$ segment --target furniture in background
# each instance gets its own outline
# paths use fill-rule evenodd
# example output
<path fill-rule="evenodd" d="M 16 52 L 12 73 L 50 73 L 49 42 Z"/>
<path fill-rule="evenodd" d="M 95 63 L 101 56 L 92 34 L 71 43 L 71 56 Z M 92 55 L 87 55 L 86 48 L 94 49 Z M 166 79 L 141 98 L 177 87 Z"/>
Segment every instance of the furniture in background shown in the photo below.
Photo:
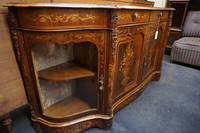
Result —
<path fill-rule="evenodd" d="M 70 132 L 80 132 L 84 130 L 95 126 L 104 129 L 109 129 L 112 124 L 112 120 L 114 113 L 125 106 L 138 97 L 148 83 L 152 80 L 158 81 L 160 77 L 162 60 L 168 35 L 168 30 L 171 19 L 173 9 L 145 7 L 108 5 L 62 4 L 5 4 L 9 8 L 11 27 L 11 34 L 17 55 L 20 59 L 20 63 L 25 84 L 31 107 L 32 120 L 36 128 L 40 132 L 57 133 Z"/>
<path fill-rule="evenodd" d="M 175 41 L 172 48 L 171 59 L 172 63 L 174 61 L 188 64 L 200 67 L 200 11 L 189 11 L 183 27 L 182 38 L 178 39 L 180 40 Z"/>
<path fill-rule="evenodd" d="M 169 53 L 171 50 L 172 46 L 174 42 L 174 41 L 179 39 L 182 31 L 182 27 L 184 22 L 187 11 L 188 5 L 190 0 L 168 0 L 167 7 L 170 7 L 175 9 L 174 14 L 172 18 L 172 23 L 170 29 L 170 31 L 168 39 L 166 46 L 166 49 Z"/>
<path fill-rule="evenodd" d="M 2 133 L 5 129 L 8 133 L 12 133 L 12 120 L 11 120 L 9 112 L 27 103 L 27 101 L 24 87 L 20 72 L 16 60 L 13 49 L 8 26 L 7 21 L 7 16 L 8 12 L 6 8 L 5 7 L 3 8 L 0 4 L 0 58 L 1 56 L 0 63 L 0 132 Z M 2 1 L 0 3 L 3 4 Z"/>
<path fill-rule="evenodd" d="M 200 1 L 198 0 L 191 0 L 189 3 L 188 7 L 188 11 L 200 11 L 200 7 L 199 4 L 200 6 Z"/>

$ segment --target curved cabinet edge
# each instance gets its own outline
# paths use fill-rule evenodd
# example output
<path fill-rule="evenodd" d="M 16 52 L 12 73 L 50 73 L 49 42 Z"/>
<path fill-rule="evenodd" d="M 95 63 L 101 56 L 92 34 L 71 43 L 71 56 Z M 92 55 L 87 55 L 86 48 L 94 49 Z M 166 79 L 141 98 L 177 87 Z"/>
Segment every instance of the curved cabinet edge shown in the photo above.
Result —
<path fill-rule="evenodd" d="M 41 124 L 51 127 L 63 127 L 68 126 L 82 122 L 90 120 L 97 119 L 108 120 L 113 118 L 113 114 L 110 116 L 97 114 L 95 115 L 91 115 L 84 117 L 80 118 L 65 122 L 54 122 L 48 121 L 40 117 L 31 118 L 32 120 L 32 121 L 41 123 Z"/>
<path fill-rule="evenodd" d="M 122 108 L 127 105 L 138 97 L 143 91 L 145 86 L 152 80 L 155 75 L 160 74 L 160 71 L 155 71 L 153 72 L 144 80 L 136 87 L 131 90 L 133 91 L 128 92 L 121 98 L 114 103 L 113 102 L 112 108 L 113 112 L 116 112 Z"/>

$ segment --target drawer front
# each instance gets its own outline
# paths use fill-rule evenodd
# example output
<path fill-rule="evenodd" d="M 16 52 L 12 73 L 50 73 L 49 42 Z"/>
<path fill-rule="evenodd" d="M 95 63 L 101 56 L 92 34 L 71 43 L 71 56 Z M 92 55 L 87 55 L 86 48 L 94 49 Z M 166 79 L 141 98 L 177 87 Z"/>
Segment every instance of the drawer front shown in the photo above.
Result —
<path fill-rule="evenodd" d="M 18 10 L 17 8 L 17 13 L 19 25 L 19 27 L 25 28 L 36 29 L 56 29 L 75 28 L 88 28 L 93 27 L 91 28 L 107 27 L 107 13 L 105 10 L 95 9 L 76 9 L 56 8 L 49 8 L 51 9 L 45 8 L 32 8 L 31 10 L 28 8 L 19 8 Z M 104 18 L 106 19 L 101 19 Z"/>
<path fill-rule="evenodd" d="M 154 21 L 158 20 L 159 16 L 161 20 L 165 20 L 168 19 L 169 12 L 167 11 L 151 11 L 150 16 L 150 21 Z"/>
<path fill-rule="evenodd" d="M 123 10 L 121 11 L 122 10 L 118 11 L 118 18 L 117 23 L 118 25 L 125 24 L 136 23 L 147 22 L 149 21 L 150 11 L 146 11 L 134 10 L 135 11 L 131 10 Z"/>

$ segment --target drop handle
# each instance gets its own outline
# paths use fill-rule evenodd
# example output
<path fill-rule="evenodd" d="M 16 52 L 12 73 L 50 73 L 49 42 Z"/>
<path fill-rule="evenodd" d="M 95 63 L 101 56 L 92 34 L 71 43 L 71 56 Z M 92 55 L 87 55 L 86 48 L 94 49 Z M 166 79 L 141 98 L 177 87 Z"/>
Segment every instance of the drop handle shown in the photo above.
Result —
<path fill-rule="evenodd" d="M 161 17 L 163 14 L 161 11 L 158 16 Z"/>
<path fill-rule="evenodd" d="M 138 13 L 136 11 L 133 15 L 133 19 L 134 19 L 138 18 Z"/>

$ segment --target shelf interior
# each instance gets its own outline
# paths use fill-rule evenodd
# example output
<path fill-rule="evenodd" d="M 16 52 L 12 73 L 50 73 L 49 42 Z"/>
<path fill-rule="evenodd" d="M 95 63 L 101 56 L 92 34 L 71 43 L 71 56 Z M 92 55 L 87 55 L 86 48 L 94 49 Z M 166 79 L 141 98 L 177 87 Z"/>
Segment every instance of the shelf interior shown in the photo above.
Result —
<path fill-rule="evenodd" d="M 40 79 L 52 81 L 57 81 L 68 80 L 73 79 L 86 77 L 95 76 L 95 72 L 90 69 L 87 68 L 82 66 L 82 65 L 76 63 L 72 61 L 66 63 L 64 63 L 54 66 L 51 67 L 40 71 L 38 73 Z"/>
<path fill-rule="evenodd" d="M 52 117 L 62 117 L 70 115 L 77 113 L 79 113 L 83 111 L 91 109 L 91 106 L 84 101 L 79 98 L 79 97 L 73 95 L 71 96 L 70 96 L 61 101 L 54 104 L 44 110 L 45 115 Z"/>

